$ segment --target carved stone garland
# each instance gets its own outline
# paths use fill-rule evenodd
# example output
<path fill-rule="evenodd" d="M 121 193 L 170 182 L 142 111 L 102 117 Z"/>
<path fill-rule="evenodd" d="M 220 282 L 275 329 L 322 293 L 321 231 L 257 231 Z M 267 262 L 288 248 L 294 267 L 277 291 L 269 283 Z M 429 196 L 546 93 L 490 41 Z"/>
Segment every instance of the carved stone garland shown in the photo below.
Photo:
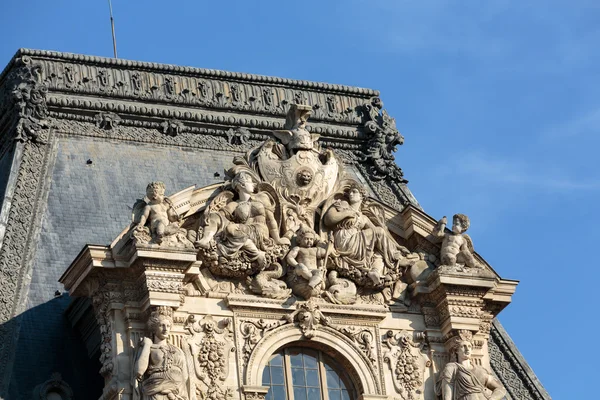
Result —
<path fill-rule="evenodd" d="M 384 362 L 388 363 L 393 379 L 394 387 L 404 400 L 415 400 L 419 398 L 424 382 L 424 362 L 423 357 L 420 352 L 422 345 L 418 344 L 413 341 L 413 333 L 403 331 L 396 333 L 392 331 L 388 331 L 381 342 L 389 349 L 383 355 Z M 417 336 L 422 339 L 422 335 Z"/>

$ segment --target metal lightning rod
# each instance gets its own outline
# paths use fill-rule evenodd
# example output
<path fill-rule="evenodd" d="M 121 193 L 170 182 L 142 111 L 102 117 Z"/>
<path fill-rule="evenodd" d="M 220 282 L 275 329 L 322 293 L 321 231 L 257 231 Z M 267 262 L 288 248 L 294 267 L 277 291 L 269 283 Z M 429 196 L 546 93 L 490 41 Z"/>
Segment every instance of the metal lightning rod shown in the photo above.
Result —
<path fill-rule="evenodd" d="M 112 35 L 113 46 L 114 58 L 118 58 L 117 53 L 116 37 L 115 32 L 114 20 L 112 12 L 112 7 L 111 0 L 108 0 L 110 16 L 111 25 Z"/>

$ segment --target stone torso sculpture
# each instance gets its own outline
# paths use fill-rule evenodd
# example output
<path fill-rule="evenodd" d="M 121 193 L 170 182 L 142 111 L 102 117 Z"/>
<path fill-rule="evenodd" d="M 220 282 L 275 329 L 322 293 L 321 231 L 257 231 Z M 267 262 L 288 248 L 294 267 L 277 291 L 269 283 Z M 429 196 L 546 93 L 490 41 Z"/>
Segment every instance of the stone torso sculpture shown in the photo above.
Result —
<path fill-rule="evenodd" d="M 472 353 L 472 348 L 471 337 L 470 332 L 465 336 L 455 338 L 455 342 L 452 347 L 451 353 L 456 355 L 457 362 L 451 362 L 446 365 L 440 376 L 436 386 L 436 393 L 443 400 L 502 400 L 506 394 L 506 391 L 498 381 L 484 368 L 476 365 L 471 361 Z M 487 394 L 491 391 L 491 395 Z"/>
<path fill-rule="evenodd" d="M 189 378 L 186 358 L 182 350 L 168 343 L 167 339 L 172 323 L 171 317 L 163 315 L 158 311 L 153 311 L 148 321 L 148 327 L 152 333 L 154 340 L 147 337 L 141 340 L 134 366 L 134 376 L 139 385 L 134 384 L 134 400 L 192 400 L 190 397 Z"/>

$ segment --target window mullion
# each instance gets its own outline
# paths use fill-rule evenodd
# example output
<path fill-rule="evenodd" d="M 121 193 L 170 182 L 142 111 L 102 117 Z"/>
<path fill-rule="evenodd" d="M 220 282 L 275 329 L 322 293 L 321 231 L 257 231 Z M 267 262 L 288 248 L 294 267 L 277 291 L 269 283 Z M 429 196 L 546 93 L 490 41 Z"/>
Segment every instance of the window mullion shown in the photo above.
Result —
<path fill-rule="evenodd" d="M 326 376 L 326 372 L 324 364 L 324 360 L 321 358 L 323 357 L 321 352 L 318 352 L 318 361 L 319 375 L 321 390 L 321 396 L 323 400 L 329 400 L 327 384 Z"/>
<path fill-rule="evenodd" d="M 288 349 L 284 349 L 284 358 L 283 362 L 286 387 L 287 394 L 288 400 L 294 400 L 293 389 L 293 385 L 291 369 L 291 364 Z"/>

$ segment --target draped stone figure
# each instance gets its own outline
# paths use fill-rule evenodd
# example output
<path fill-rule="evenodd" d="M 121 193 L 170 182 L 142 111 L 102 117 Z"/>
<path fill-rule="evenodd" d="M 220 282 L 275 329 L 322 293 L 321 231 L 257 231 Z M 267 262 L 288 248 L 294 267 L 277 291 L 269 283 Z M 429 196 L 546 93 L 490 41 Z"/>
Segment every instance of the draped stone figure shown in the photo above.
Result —
<path fill-rule="evenodd" d="M 344 190 L 343 198 L 339 198 L 325 211 L 324 222 L 325 226 L 333 231 L 335 253 L 332 259 L 335 268 L 342 275 L 350 278 L 360 285 L 379 289 L 389 283 L 397 281 L 401 274 L 400 268 L 412 266 L 419 259 L 418 255 L 412 254 L 409 250 L 395 242 L 385 226 L 385 222 L 382 215 L 383 211 L 375 204 L 364 201 L 366 190 L 356 182 L 351 182 Z"/>
<path fill-rule="evenodd" d="M 457 362 L 451 362 L 447 364 L 442 372 L 436 385 L 436 393 L 443 400 L 502 400 L 506 394 L 506 391 L 499 381 L 484 368 L 473 363 L 471 359 L 472 357 L 472 345 L 470 331 L 456 338 L 451 348 L 451 355 L 456 357 Z"/>
<path fill-rule="evenodd" d="M 219 275 L 237 277 L 246 276 L 265 268 L 268 263 L 267 253 L 275 245 L 289 245 L 289 240 L 280 237 L 278 223 L 274 215 L 276 208 L 276 193 L 271 194 L 266 191 L 258 189 L 257 181 L 250 172 L 241 171 L 235 174 L 231 182 L 231 187 L 236 193 L 225 191 L 218 195 L 211 203 L 205 212 L 204 225 L 201 238 L 195 242 L 196 246 L 202 249 L 208 249 L 213 248 L 216 256 L 213 263 L 208 263 L 213 271 Z M 232 266 L 240 261 L 245 262 L 245 266 Z"/>
<path fill-rule="evenodd" d="M 190 396 L 191 390 L 186 357 L 181 349 L 166 342 L 173 322 L 167 312 L 155 311 L 149 316 L 148 327 L 153 338 L 146 337 L 141 340 L 137 352 L 133 368 L 134 382 L 134 400 L 195 400 L 195 396 Z"/>

